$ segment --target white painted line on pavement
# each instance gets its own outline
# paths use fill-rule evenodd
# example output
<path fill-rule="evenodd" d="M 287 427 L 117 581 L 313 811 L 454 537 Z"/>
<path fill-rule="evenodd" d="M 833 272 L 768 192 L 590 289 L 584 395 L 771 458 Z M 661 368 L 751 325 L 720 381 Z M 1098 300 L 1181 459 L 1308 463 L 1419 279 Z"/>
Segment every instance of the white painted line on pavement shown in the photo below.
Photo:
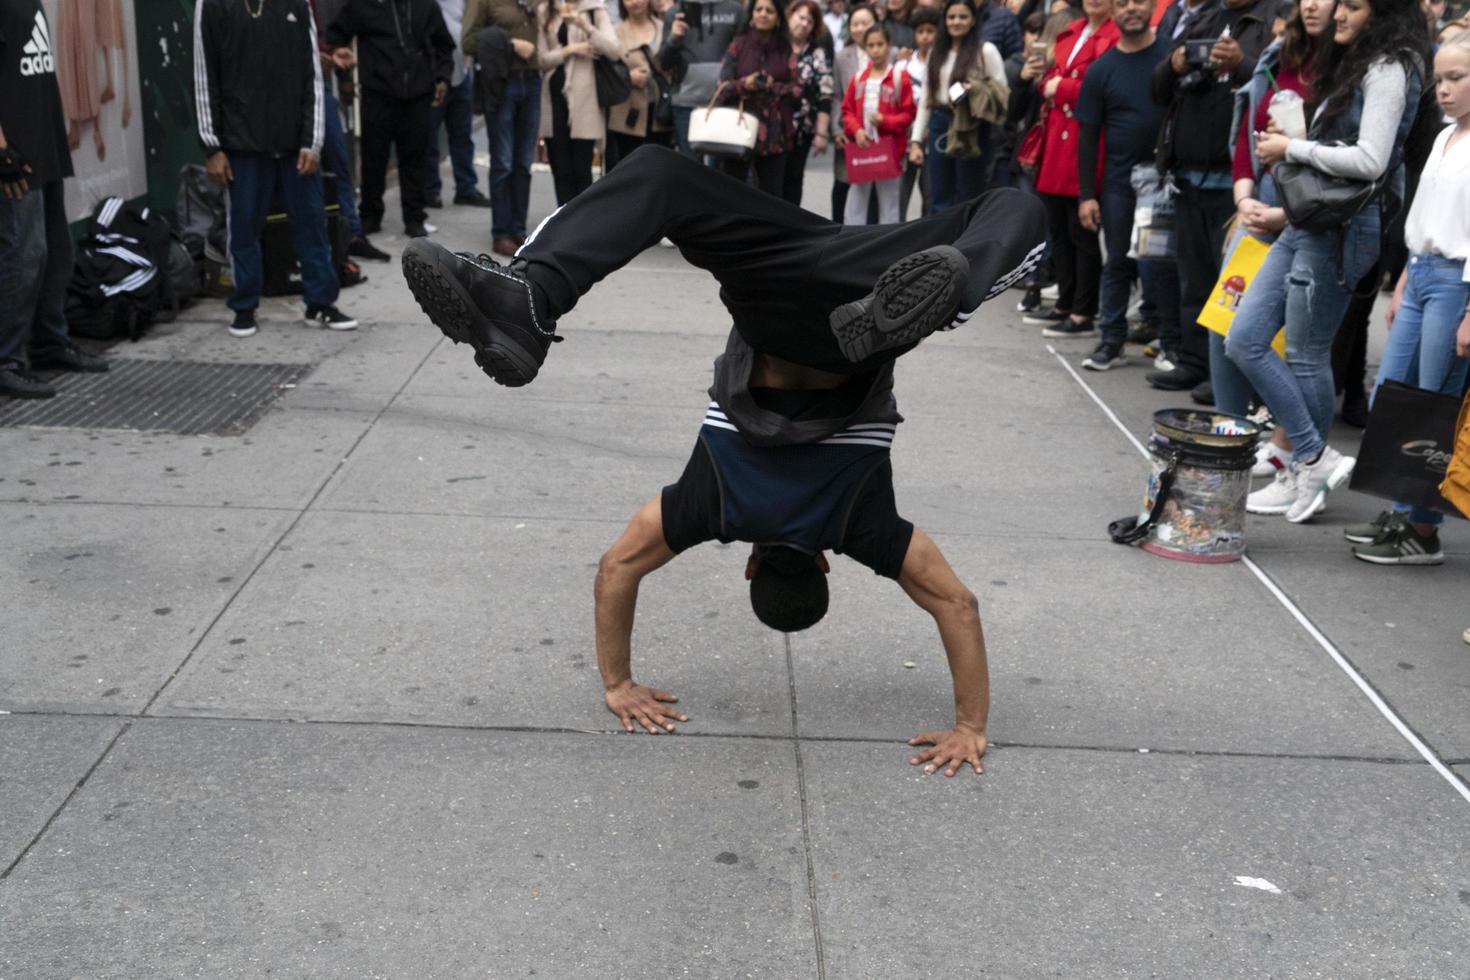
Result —
<path fill-rule="evenodd" d="M 1353 682 L 1383 716 L 1415 750 L 1461 797 L 1470 803 L 1470 789 L 1409 727 L 1368 682 L 1301 610 L 1249 556 L 1242 556 L 1243 563 Z M 1091 387 L 1049 343 L 1046 348 L 1133 445 L 1147 458 L 1149 454 L 1144 446 Z"/>

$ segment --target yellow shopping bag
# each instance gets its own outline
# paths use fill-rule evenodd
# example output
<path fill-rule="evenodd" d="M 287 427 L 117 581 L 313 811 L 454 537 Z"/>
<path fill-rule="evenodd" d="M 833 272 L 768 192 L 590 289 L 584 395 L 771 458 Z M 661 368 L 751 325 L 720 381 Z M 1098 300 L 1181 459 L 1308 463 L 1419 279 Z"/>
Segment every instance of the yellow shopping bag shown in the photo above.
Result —
<path fill-rule="evenodd" d="M 1199 316 L 1198 324 L 1222 335 L 1227 334 L 1243 296 L 1265 260 L 1270 245 L 1250 235 L 1242 235 L 1235 249 L 1226 262 L 1220 278 Z M 1285 355 L 1284 327 L 1276 334 L 1271 347 L 1284 359 Z"/>

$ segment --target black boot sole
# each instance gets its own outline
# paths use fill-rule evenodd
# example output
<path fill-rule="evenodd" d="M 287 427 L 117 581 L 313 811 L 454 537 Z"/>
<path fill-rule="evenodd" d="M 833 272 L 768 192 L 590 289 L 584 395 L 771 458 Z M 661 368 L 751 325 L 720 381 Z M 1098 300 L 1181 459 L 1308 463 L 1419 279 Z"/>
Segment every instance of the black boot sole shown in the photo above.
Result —
<path fill-rule="evenodd" d="M 517 345 L 494 339 L 504 337 L 480 311 L 453 271 L 453 266 L 464 261 L 442 246 L 429 241 L 415 239 L 403 251 L 402 268 L 411 292 L 423 311 L 445 336 L 455 343 L 468 343 L 475 351 L 475 363 L 493 380 L 506 387 L 520 387 L 535 379 L 540 364 Z M 490 342 L 482 342 L 481 337 L 491 337 Z"/>
<path fill-rule="evenodd" d="M 893 264 L 877 279 L 872 294 L 837 308 L 829 317 L 829 325 L 846 359 L 857 364 L 878 352 L 912 344 L 952 324 L 968 282 L 968 262 L 958 250 L 950 246 L 938 246 L 909 255 Z"/>

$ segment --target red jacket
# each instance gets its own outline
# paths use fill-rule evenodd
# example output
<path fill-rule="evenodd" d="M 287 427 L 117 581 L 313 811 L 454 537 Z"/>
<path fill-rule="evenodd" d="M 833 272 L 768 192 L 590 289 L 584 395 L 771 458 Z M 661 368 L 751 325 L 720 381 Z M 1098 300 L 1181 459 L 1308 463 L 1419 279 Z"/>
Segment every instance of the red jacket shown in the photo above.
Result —
<path fill-rule="evenodd" d="M 911 80 L 907 71 L 890 66 L 880 86 L 878 104 L 881 121 L 877 128 L 880 139 L 887 139 L 894 144 L 901 160 L 908 144 L 909 130 L 916 116 L 916 106 L 913 96 Z M 842 102 L 842 127 L 850 139 L 866 127 L 863 117 L 863 93 L 871 71 L 871 65 L 856 76 L 849 85 Z M 895 77 L 898 82 L 896 91 L 893 84 Z"/>
<path fill-rule="evenodd" d="M 1042 193 L 1071 196 L 1079 195 L 1077 139 L 1080 125 L 1073 116 L 1081 92 L 1083 76 L 1090 65 L 1119 39 L 1119 29 L 1110 18 L 1086 39 L 1068 66 L 1068 60 L 1088 21 L 1080 18 L 1063 30 L 1056 40 L 1054 63 L 1037 84 L 1042 90 L 1052 78 L 1059 78 L 1059 83 L 1046 118 L 1042 156 L 1035 188 Z M 1100 166 L 1104 155 L 1100 150 L 1098 157 Z"/>

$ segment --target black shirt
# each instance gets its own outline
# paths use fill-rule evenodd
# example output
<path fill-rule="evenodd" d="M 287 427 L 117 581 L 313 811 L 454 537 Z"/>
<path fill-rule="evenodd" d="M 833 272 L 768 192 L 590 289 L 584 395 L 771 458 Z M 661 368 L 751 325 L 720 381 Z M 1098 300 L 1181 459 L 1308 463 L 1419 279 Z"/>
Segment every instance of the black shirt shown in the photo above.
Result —
<path fill-rule="evenodd" d="M 846 524 L 842 547 L 836 550 L 888 578 L 898 579 L 913 532 L 913 525 L 897 514 L 891 463 L 886 460 L 873 472 L 854 499 Z M 698 441 L 678 482 L 664 488 L 661 501 L 663 530 L 667 546 L 676 554 L 700 543 L 720 539 L 723 506 L 718 474 L 703 441 Z M 798 391 L 752 388 L 750 393 L 760 407 L 793 419 L 831 393 L 823 391 Z"/>
<path fill-rule="evenodd" d="M 31 167 L 30 185 L 37 186 L 70 177 L 73 172 L 55 67 L 54 41 L 39 0 L 0 0 L 0 124 L 3 128 L 7 145 L 14 148 Z"/>
<path fill-rule="evenodd" d="M 1131 168 L 1152 159 L 1163 117 L 1163 109 L 1152 101 L 1149 91 L 1153 72 L 1159 61 L 1168 56 L 1172 46 L 1164 38 L 1156 38 L 1154 43 L 1141 51 L 1129 53 L 1113 47 L 1097 59 L 1087 70 L 1074 116 L 1080 124 L 1102 127 L 1104 154 L 1104 180 L 1128 186 Z M 1084 193 L 1084 198 L 1097 196 Z"/>

